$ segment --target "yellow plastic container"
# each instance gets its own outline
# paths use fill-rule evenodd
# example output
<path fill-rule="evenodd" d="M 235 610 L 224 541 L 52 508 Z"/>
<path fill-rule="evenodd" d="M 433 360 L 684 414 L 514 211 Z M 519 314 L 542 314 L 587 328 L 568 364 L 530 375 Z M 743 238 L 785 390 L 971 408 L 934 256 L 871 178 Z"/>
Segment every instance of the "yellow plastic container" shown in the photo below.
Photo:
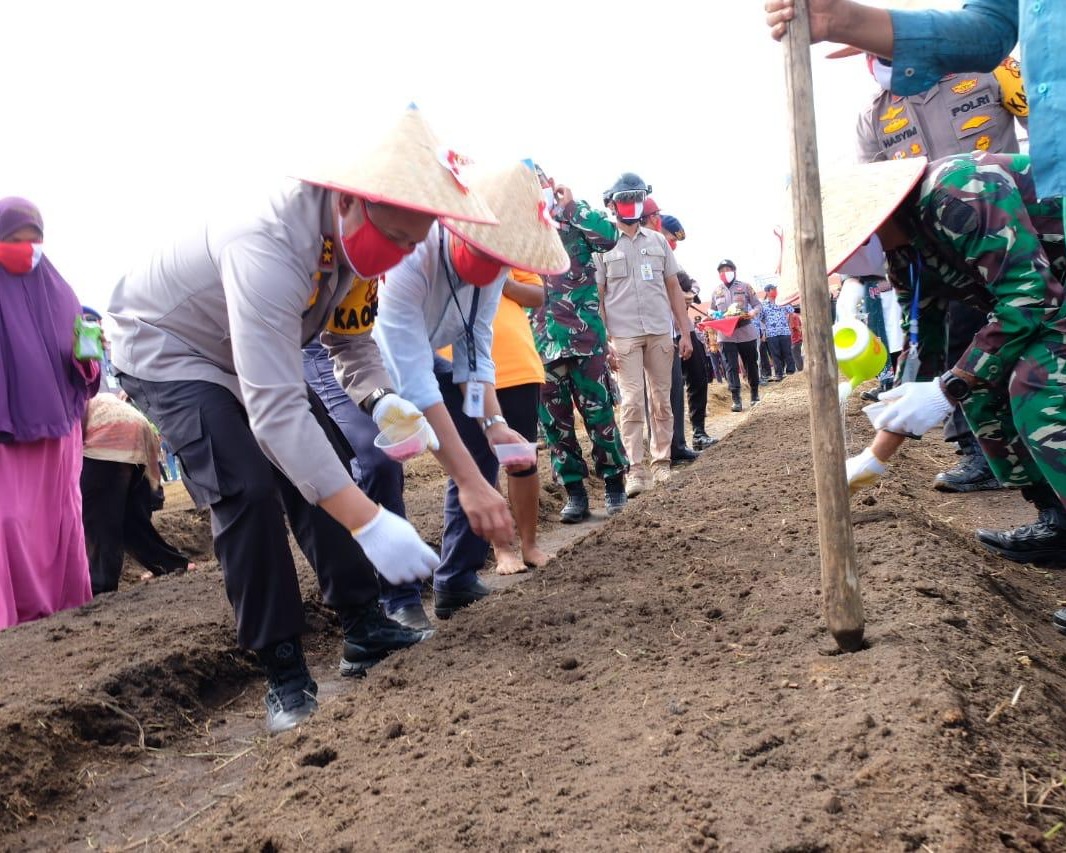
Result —
<path fill-rule="evenodd" d="M 852 390 L 865 381 L 876 378 L 884 368 L 888 361 L 888 352 L 884 342 L 859 320 L 846 320 L 836 324 L 832 328 L 834 347 L 839 369 L 849 381 Z"/>

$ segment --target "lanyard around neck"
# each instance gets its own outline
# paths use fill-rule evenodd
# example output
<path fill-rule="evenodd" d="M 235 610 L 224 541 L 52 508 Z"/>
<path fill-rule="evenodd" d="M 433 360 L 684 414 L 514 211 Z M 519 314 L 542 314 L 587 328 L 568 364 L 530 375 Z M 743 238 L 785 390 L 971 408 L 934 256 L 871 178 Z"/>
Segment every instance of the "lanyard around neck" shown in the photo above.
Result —
<path fill-rule="evenodd" d="M 475 379 L 476 369 L 476 355 L 474 329 L 480 294 L 480 288 L 474 288 L 471 305 L 469 322 L 463 312 L 458 300 L 457 289 L 461 284 L 454 276 L 446 257 L 443 229 L 440 234 L 439 250 L 440 264 L 445 273 L 451 295 L 463 326 L 467 350 L 468 367 L 471 380 Z"/>

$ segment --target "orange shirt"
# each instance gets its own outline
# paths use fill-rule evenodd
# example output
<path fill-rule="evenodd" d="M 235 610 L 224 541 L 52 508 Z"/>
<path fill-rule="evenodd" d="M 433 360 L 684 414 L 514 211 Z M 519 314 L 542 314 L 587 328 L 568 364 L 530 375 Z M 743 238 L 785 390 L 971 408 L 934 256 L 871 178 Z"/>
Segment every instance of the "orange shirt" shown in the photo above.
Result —
<path fill-rule="evenodd" d="M 506 388 L 526 384 L 542 384 L 545 376 L 543 365 L 535 345 L 526 310 L 509 298 L 503 295 L 494 321 L 492 355 L 496 368 L 496 388 Z M 543 281 L 539 275 L 512 267 L 510 277 L 518 283 L 542 285 Z"/>
<path fill-rule="evenodd" d="M 493 337 L 492 356 L 496 369 L 496 388 L 501 389 L 526 384 L 543 384 L 545 376 L 543 365 L 535 346 L 529 319 L 524 308 L 508 297 L 502 295 L 493 325 Z M 512 267 L 508 276 L 518 283 L 542 285 L 543 281 L 539 275 Z M 451 346 L 439 350 L 443 357 L 452 359 Z"/>

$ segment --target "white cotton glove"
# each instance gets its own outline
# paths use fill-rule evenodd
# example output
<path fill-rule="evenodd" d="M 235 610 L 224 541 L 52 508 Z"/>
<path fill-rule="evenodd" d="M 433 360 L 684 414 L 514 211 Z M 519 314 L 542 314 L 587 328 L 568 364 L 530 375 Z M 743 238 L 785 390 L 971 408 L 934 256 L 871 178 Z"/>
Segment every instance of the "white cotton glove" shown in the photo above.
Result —
<path fill-rule="evenodd" d="M 421 538 L 413 526 L 405 519 L 383 508 L 379 508 L 377 515 L 367 524 L 351 534 L 378 572 L 391 584 L 400 585 L 430 578 L 440 562 L 439 556 Z"/>
<path fill-rule="evenodd" d="M 850 492 L 852 494 L 877 483 L 886 470 L 884 464 L 879 461 L 873 453 L 871 448 L 867 447 L 861 454 L 846 459 L 846 474 Z"/>
<path fill-rule="evenodd" d="M 912 382 L 903 384 L 880 394 L 878 402 L 863 408 L 875 429 L 906 435 L 920 436 L 943 422 L 955 406 L 942 392 L 939 381 L 929 382 Z"/>
<path fill-rule="evenodd" d="M 433 452 L 439 450 L 440 444 L 435 432 L 426 420 L 422 412 L 413 404 L 394 393 L 389 393 L 382 397 L 374 407 L 372 417 L 376 425 L 382 430 L 395 428 L 400 432 L 409 432 L 398 428 L 408 425 L 410 434 L 416 431 L 421 427 L 428 431 L 427 447 Z"/>

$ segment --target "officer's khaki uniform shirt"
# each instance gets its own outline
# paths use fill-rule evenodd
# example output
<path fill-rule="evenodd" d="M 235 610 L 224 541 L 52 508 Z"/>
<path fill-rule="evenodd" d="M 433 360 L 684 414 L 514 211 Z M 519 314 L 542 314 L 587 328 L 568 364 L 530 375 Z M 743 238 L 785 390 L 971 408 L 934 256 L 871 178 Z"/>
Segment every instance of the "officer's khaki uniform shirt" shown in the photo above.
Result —
<path fill-rule="evenodd" d="M 117 370 L 148 381 L 202 380 L 227 387 L 247 409 L 250 426 L 265 454 L 285 473 L 306 499 L 314 504 L 351 484 L 351 477 L 311 413 L 303 373 L 301 347 L 319 335 L 329 321 L 347 322 L 334 315 L 352 286 L 353 274 L 339 259 L 329 190 L 296 181 L 270 199 L 257 215 L 235 225 L 208 225 L 156 254 L 122 278 L 113 294 L 105 324 Z M 370 335 L 361 334 L 343 352 L 349 393 L 358 400 L 389 381 Z M 361 385 L 349 377 L 363 376 Z"/>

